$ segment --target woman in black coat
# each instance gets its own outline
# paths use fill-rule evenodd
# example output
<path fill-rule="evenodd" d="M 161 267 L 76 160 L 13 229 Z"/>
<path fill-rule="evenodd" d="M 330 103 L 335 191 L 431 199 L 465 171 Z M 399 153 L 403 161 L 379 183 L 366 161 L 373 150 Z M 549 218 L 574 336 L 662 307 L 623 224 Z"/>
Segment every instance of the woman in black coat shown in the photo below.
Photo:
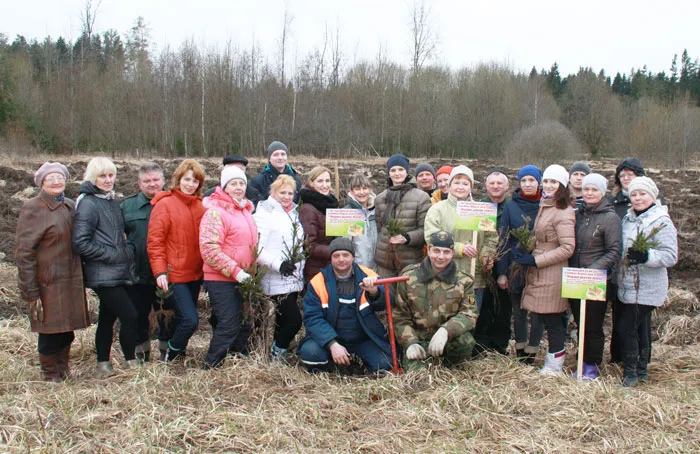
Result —
<path fill-rule="evenodd" d="M 100 301 L 95 343 L 97 354 L 97 378 L 104 378 L 112 372 L 110 360 L 114 323 L 119 318 L 121 326 L 119 340 L 128 367 L 136 367 L 141 361 L 135 358 L 135 351 L 137 335 L 137 312 L 125 289 L 136 281 L 134 251 L 127 243 L 124 233 L 124 220 L 119 203 L 115 198 L 114 188 L 116 176 L 116 167 L 108 158 L 96 157 L 89 161 L 76 203 L 75 217 L 73 228 L 73 249 L 83 259 L 85 286 L 96 291 Z"/>

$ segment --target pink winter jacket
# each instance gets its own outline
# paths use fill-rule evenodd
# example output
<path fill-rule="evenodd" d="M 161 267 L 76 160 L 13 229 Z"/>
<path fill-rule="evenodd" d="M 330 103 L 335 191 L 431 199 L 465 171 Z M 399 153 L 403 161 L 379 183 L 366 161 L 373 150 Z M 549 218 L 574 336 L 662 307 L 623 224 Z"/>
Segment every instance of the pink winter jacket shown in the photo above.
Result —
<path fill-rule="evenodd" d="M 254 260 L 254 251 L 257 246 L 258 235 L 256 226 L 252 216 L 253 207 L 251 202 L 245 198 L 242 202 L 243 206 L 234 200 L 218 186 L 214 193 L 202 202 L 207 210 L 202 219 L 200 226 L 200 250 L 204 263 L 203 268 L 205 281 L 225 281 L 236 282 L 235 276 L 243 269 L 248 267 Z"/>

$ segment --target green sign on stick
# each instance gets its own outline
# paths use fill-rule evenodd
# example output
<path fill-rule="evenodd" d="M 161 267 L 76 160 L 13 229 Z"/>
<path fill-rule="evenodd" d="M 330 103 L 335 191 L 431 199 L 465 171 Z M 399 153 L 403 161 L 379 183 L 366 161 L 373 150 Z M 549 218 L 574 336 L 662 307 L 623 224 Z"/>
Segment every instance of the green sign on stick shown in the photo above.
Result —
<path fill-rule="evenodd" d="M 606 294 L 607 274 L 606 270 L 564 267 L 562 274 L 562 297 L 574 299 L 600 301 L 606 301 Z"/>
<path fill-rule="evenodd" d="M 327 236 L 364 236 L 366 231 L 366 226 L 364 213 L 358 209 L 328 209 L 326 212 L 326 226 L 325 228 Z"/>
<path fill-rule="evenodd" d="M 497 221 L 497 204 L 489 202 L 480 202 L 458 201 L 457 208 L 456 229 L 465 230 L 496 231 Z"/>

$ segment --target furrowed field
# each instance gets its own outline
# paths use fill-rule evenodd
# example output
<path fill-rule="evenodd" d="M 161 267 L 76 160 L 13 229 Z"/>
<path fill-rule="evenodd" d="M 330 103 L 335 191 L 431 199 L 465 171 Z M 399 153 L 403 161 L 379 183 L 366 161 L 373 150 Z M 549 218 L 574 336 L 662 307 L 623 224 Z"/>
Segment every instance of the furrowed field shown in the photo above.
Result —
<path fill-rule="evenodd" d="M 124 370 L 117 342 L 111 359 L 119 373 L 106 380 L 94 380 L 94 327 L 77 332 L 71 355 L 73 378 L 54 386 L 41 381 L 36 350 L 36 335 L 30 332 L 26 306 L 19 297 L 12 254 L 16 219 L 22 202 L 36 194 L 31 175 L 47 156 L 0 161 L 0 252 L 6 255 L 0 267 L 0 452 L 144 452 L 199 451 L 414 452 L 700 452 L 700 440 L 700 289 L 700 250 L 695 233 L 700 225 L 699 171 L 684 169 L 647 172 L 660 185 L 679 233 L 679 259 L 666 306 L 654 314 L 654 341 L 649 383 L 630 389 L 620 388 L 621 369 L 605 364 L 600 380 L 584 384 L 567 377 L 544 378 L 535 373 L 543 361 L 544 346 L 534 367 L 524 365 L 494 354 L 457 370 L 436 369 L 379 379 L 306 374 L 292 359 L 290 366 L 272 364 L 259 357 L 229 359 L 221 370 L 207 372 L 199 368 L 211 335 L 206 294 L 200 295 L 200 328 L 192 339 L 186 364 L 166 365 L 155 362 L 139 370 Z M 339 162 L 341 193 L 352 172 L 362 171 L 370 175 L 378 193 L 385 185 L 385 159 Z M 127 196 L 136 192 L 136 172 L 141 161 L 117 159 L 118 175 L 117 190 Z M 68 165 L 72 178 L 67 187 L 67 196 L 75 195 L 89 156 L 57 159 Z M 219 158 L 205 160 L 209 187 L 218 182 Z M 492 162 L 466 161 L 481 183 Z M 617 162 L 597 161 L 590 167 L 610 178 Z M 303 173 L 319 160 L 292 156 L 292 165 Z M 568 344 L 567 369 L 574 369 L 576 345 Z M 158 160 L 169 175 L 178 162 Z M 265 163 L 257 158 L 249 167 L 250 176 Z M 90 293 L 91 316 L 96 320 L 96 298 Z"/>

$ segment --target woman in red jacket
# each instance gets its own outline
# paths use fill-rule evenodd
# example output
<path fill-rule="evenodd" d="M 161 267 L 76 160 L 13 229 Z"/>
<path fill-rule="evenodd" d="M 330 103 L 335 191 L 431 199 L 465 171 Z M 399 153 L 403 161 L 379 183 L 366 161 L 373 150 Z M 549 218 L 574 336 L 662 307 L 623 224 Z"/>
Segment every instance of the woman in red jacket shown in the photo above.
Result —
<path fill-rule="evenodd" d="M 241 317 L 243 301 L 239 289 L 240 285 L 252 277 L 245 271 L 254 261 L 258 235 L 256 226 L 252 217 L 253 205 L 245 196 L 247 181 L 244 171 L 234 166 L 222 169 L 221 184 L 210 197 L 204 198 L 204 205 L 208 209 L 201 222 L 200 235 L 200 250 L 204 263 L 204 282 L 210 298 L 212 309 L 217 321 L 205 360 L 205 368 L 215 368 L 222 364 L 231 346 L 242 343 L 239 337 L 246 339 L 249 335 L 248 324 L 241 326 Z"/>
<path fill-rule="evenodd" d="M 184 355 L 188 342 L 199 323 L 196 306 L 201 284 L 203 263 L 199 250 L 199 228 L 201 220 L 206 210 L 202 203 L 202 195 L 205 173 L 203 168 L 196 160 L 186 159 L 178 167 L 173 174 L 169 191 L 156 194 L 150 203 L 154 206 L 149 222 L 147 248 L 149 259 L 158 287 L 164 290 L 172 289 L 171 301 L 176 311 L 176 324 L 174 332 L 170 340 L 160 345 L 161 359 L 169 361 Z"/>

